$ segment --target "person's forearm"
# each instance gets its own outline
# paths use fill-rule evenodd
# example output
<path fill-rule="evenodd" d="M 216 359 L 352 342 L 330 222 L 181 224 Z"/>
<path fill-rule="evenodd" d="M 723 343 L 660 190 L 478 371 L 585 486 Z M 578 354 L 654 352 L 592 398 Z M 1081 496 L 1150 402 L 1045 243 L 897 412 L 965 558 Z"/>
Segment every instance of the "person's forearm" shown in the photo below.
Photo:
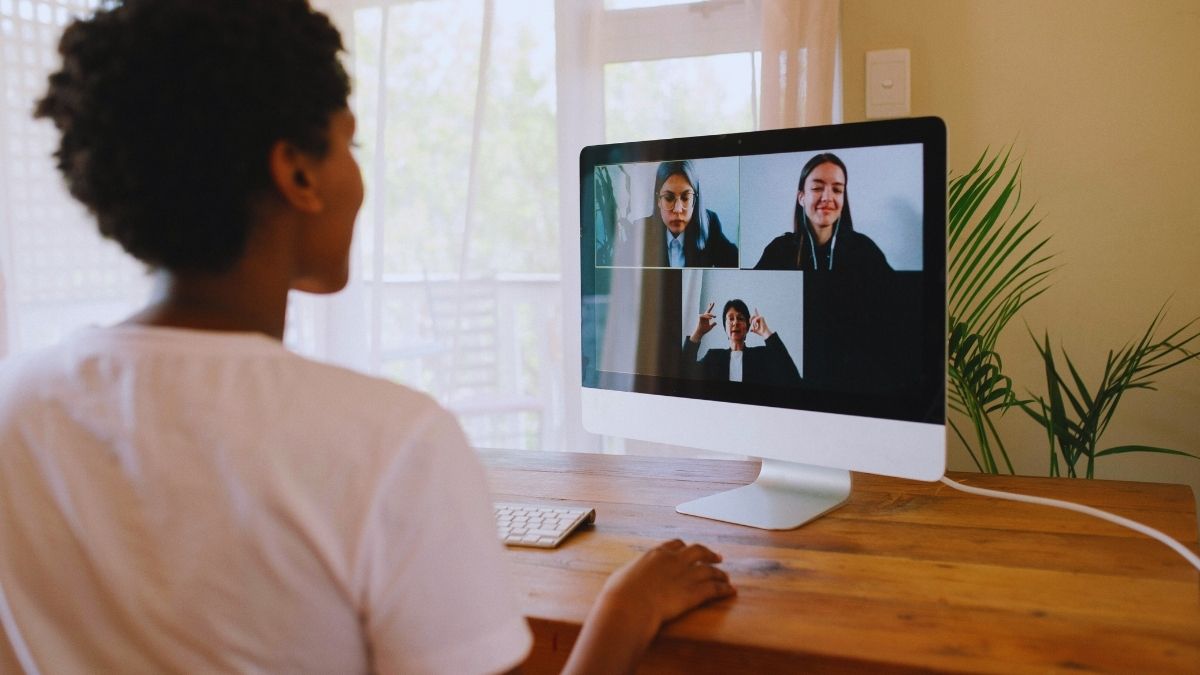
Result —
<path fill-rule="evenodd" d="M 659 627 L 660 621 L 651 615 L 646 607 L 619 601 L 603 592 L 589 613 L 563 671 L 564 675 L 632 673 L 640 658 L 653 639 Z"/>

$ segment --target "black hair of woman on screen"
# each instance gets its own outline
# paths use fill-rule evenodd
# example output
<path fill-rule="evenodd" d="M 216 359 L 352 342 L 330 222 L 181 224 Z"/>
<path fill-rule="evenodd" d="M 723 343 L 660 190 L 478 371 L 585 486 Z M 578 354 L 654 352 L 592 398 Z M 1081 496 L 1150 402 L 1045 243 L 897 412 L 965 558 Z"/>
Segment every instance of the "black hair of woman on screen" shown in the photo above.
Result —
<path fill-rule="evenodd" d="M 877 272 L 892 270 L 884 254 L 870 238 L 854 229 L 848 190 L 848 172 L 843 161 L 832 153 L 821 153 L 810 159 L 803 167 L 798 184 L 792 231 L 777 237 L 768 244 L 754 270 L 783 270 Z"/>
<path fill-rule="evenodd" d="M 776 385 L 799 385 L 801 378 L 794 362 L 780 336 L 769 328 L 765 319 L 756 308 L 752 315 L 745 302 L 739 299 L 731 299 L 725 303 L 722 312 L 724 327 L 731 346 L 727 349 L 709 349 L 698 362 L 697 355 L 701 340 L 717 323 L 712 311 L 716 302 L 710 302 L 707 310 L 699 315 L 694 331 L 683 343 L 684 363 L 694 365 L 692 376 L 705 379 Z M 765 346 L 746 347 L 747 333 L 753 333 L 765 339 Z"/>
<path fill-rule="evenodd" d="M 614 265 L 621 266 L 664 267 L 711 267 L 734 268 L 739 266 L 738 247 L 727 238 L 723 231 L 719 216 L 713 211 L 705 208 L 699 179 L 691 160 L 661 162 L 656 173 L 651 214 L 638 221 L 642 237 L 631 237 L 620 245 L 614 256 Z M 670 249 L 670 245 L 676 241 L 680 247 L 673 255 Z"/>

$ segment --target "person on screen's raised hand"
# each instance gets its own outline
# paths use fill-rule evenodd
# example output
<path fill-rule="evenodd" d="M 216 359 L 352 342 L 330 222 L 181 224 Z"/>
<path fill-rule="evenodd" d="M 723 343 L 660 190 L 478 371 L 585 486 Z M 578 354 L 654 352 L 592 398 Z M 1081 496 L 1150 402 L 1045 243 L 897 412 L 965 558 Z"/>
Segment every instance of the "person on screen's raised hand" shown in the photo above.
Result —
<path fill-rule="evenodd" d="M 453 416 L 422 392 L 293 354 L 282 345 L 290 290 L 334 294 L 347 284 L 352 233 L 365 194 L 353 147 L 356 120 L 347 105 L 351 83 L 339 60 L 341 37 L 327 17 L 302 0 L 123 0 L 68 25 L 58 48 L 63 61 L 36 110 L 61 132 L 55 158 L 72 194 L 94 214 L 100 231 L 153 271 L 159 286 L 147 307 L 117 326 L 87 329 L 46 351 L 7 358 L 0 368 L 0 599 L 6 602 L 0 637 L 0 672 L 498 672 L 521 664 L 532 644 L 497 537 L 485 470 Z M 570 663 L 579 672 L 629 671 L 663 622 L 705 602 L 734 594 L 717 555 L 702 546 L 669 542 L 640 555 L 612 576 L 590 614 Z"/>
<path fill-rule="evenodd" d="M 714 211 L 705 208 L 699 178 L 691 160 L 663 162 L 658 166 L 654 187 L 654 204 L 650 215 L 640 220 L 634 230 L 637 234 L 620 243 L 614 254 L 613 265 L 620 266 L 661 267 L 710 267 L 735 268 L 739 266 L 738 247 L 728 239 L 722 229 L 720 219 Z"/>
<path fill-rule="evenodd" d="M 821 153 L 811 158 L 801 170 L 794 209 L 794 217 L 791 231 L 777 237 L 768 244 L 754 270 L 779 270 L 881 272 L 892 270 L 884 254 L 870 238 L 854 229 L 848 194 L 848 174 L 845 164 L 834 153 Z"/>
<path fill-rule="evenodd" d="M 724 325 L 730 349 L 710 349 L 697 362 L 697 356 L 701 340 L 716 324 L 715 316 L 712 312 L 716 302 L 711 302 L 705 311 L 698 316 L 696 327 L 683 344 L 684 361 L 691 376 L 715 380 L 791 386 L 799 384 L 801 380 L 798 370 L 781 338 L 769 328 L 765 318 L 755 308 L 753 316 L 742 299 L 731 299 L 723 307 Z M 765 345 L 758 347 L 746 347 L 747 332 L 752 332 L 764 339 Z"/>
<path fill-rule="evenodd" d="M 749 328 L 751 332 L 757 334 L 765 340 L 771 337 L 774 333 L 767 325 L 765 318 L 759 313 L 756 307 L 750 319 Z"/>

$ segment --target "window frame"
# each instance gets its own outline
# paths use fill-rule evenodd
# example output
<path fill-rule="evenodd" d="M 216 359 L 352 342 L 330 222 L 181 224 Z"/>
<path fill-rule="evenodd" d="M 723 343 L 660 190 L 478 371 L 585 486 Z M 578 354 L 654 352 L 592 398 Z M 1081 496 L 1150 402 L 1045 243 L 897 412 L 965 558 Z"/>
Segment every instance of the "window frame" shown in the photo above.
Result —
<path fill-rule="evenodd" d="M 722 54 L 762 51 L 762 0 L 708 0 L 696 3 L 627 9 L 605 9 L 603 0 L 555 0 L 558 139 L 558 164 L 560 172 L 560 223 L 579 223 L 579 151 L 585 146 L 605 143 L 605 66 L 610 63 L 707 56 Z M 581 411 L 580 288 L 579 243 L 577 237 L 561 236 L 563 333 L 564 448 L 579 451 L 602 451 L 602 438 L 583 431 Z M 680 39 L 663 40 L 658 26 L 672 26 Z"/>

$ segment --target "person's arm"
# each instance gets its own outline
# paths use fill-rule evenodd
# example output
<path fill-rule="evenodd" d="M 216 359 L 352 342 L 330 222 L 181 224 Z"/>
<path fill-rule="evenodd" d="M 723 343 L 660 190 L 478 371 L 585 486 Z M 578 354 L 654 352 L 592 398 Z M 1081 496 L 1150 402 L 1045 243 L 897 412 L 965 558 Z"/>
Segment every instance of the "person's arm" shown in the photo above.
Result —
<path fill-rule="evenodd" d="M 703 370 L 697 362 L 697 357 L 701 341 L 704 335 L 712 329 L 715 324 L 715 319 L 712 313 L 715 301 L 708 306 L 707 310 L 699 315 L 696 326 L 692 334 L 684 339 L 682 345 L 682 358 L 680 366 L 680 375 L 687 378 L 696 379 L 703 379 Z"/>
<path fill-rule="evenodd" d="M 769 357 L 768 369 L 764 372 L 776 383 L 793 385 L 802 381 L 795 363 L 779 335 L 768 327 L 766 320 L 755 307 L 749 329 L 763 338 Z"/>
<path fill-rule="evenodd" d="M 586 620 L 563 672 L 575 675 L 586 673 L 630 673 L 663 624 L 706 602 L 735 595 L 736 591 L 729 581 L 727 574 L 714 565 L 722 560 L 718 554 L 699 544 L 685 545 L 681 540 L 671 540 L 653 549 L 610 575 Z"/>
<path fill-rule="evenodd" d="M 775 384 L 796 385 L 801 383 L 802 379 L 794 361 L 778 333 L 772 333 L 770 337 L 766 339 L 766 347 L 769 358 L 769 367 L 766 372 L 770 375 Z"/>
<path fill-rule="evenodd" d="M 883 252 L 875 242 L 866 235 L 856 231 L 858 251 L 856 257 L 857 271 L 875 273 L 889 273 L 894 271 Z"/>

